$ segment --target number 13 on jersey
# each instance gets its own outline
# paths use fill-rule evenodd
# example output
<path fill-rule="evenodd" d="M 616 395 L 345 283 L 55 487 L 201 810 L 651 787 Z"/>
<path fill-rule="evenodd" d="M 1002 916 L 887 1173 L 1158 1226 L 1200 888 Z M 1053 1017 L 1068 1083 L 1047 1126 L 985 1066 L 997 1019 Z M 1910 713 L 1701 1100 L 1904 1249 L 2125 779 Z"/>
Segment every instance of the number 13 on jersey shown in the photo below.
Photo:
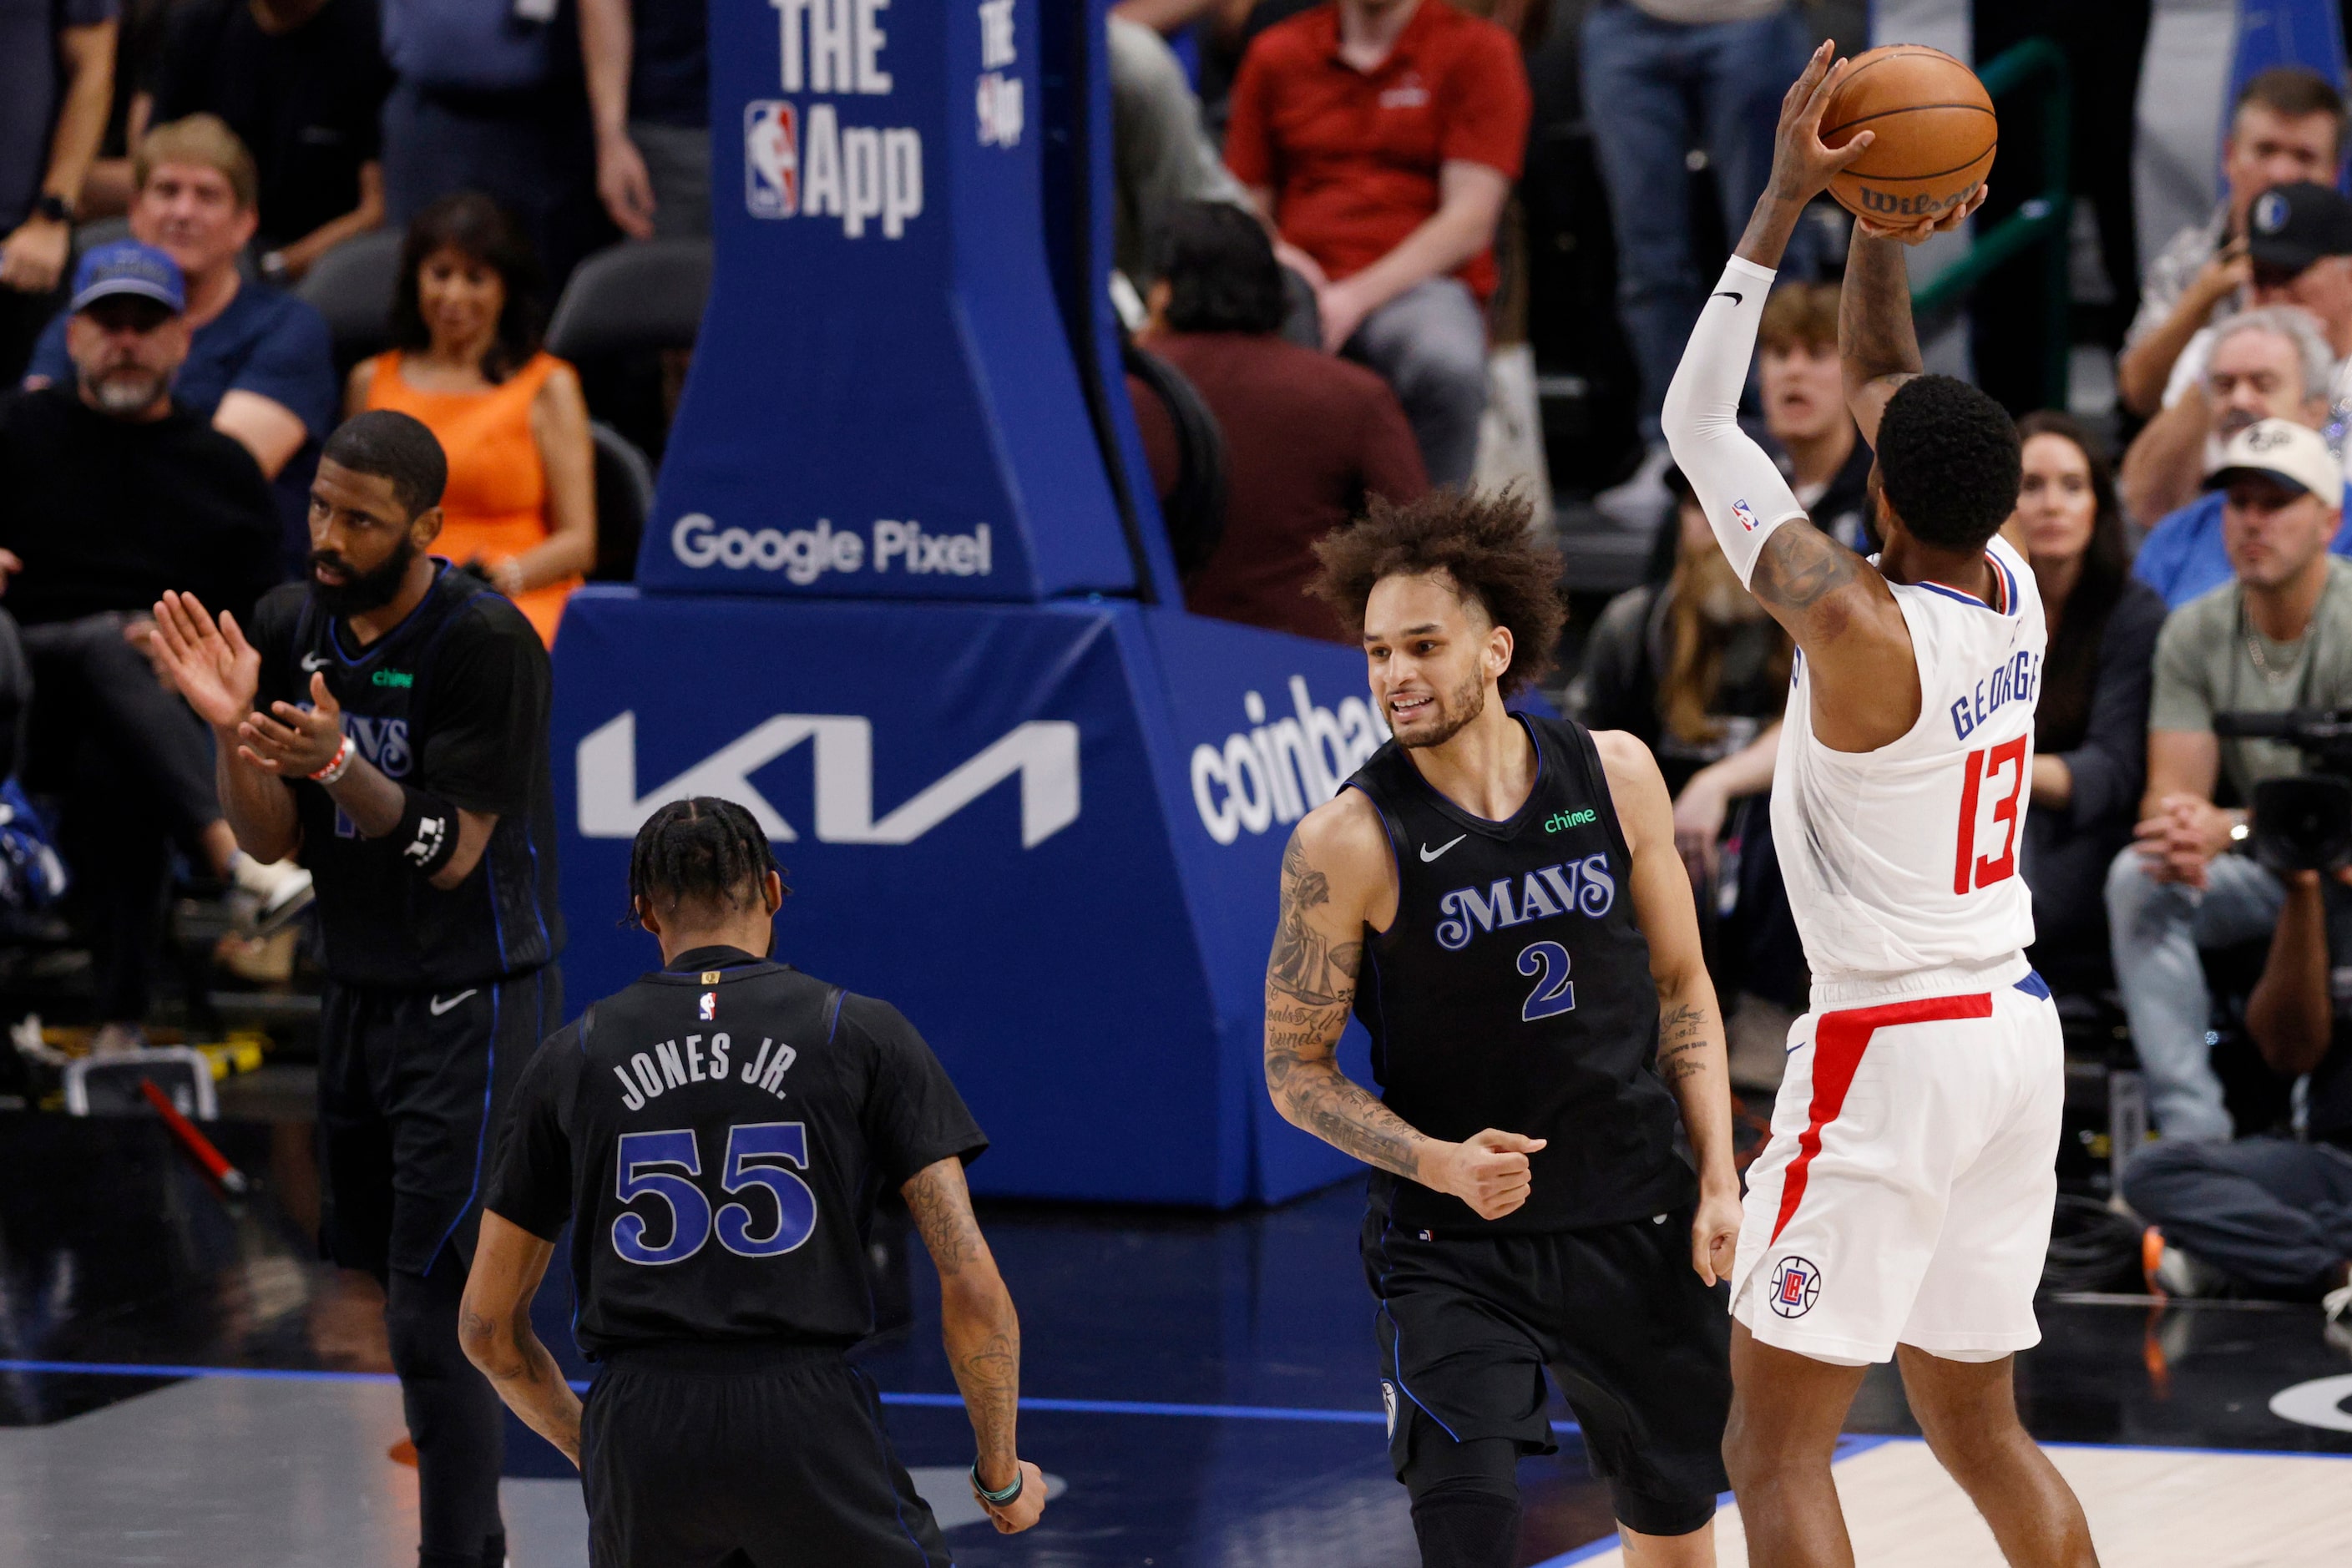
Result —
<path fill-rule="evenodd" d="M 1986 888 L 2015 875 L 2020 808 L 2026 783 L 2028 737 L 2020 736 L 1992 747 L 1972 751 L 1964 757 L 1954 883 L 1956 896 Z M 1992 803 L 1988 822 L 1979 824 L 1980 804 L 1989 798 Z M 1997 837 L 1993 854 L 1979 853 L 1985 840 Z"/>

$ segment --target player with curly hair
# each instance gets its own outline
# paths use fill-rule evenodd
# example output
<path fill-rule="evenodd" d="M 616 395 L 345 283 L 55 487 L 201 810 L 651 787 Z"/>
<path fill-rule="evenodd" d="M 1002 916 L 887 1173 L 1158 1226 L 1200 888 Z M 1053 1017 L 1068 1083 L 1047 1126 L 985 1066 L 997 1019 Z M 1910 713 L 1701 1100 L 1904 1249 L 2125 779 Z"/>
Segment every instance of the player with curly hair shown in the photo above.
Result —
<path fill-rule="evenodd" d="M 1770 1142 L 1752 1166 L 1731 1289 L 1736 1396 L 1725 1449 L 1753 1563 L 1783 1565 L 1853 1563 L 1830 1468 L 1842 1422 L 1870 1363 L 1898 1357 L 1912 1412 L 2013 1565 L 2090 1568 L 2096 1559 L 2079 1503 L 2019 1423 L 2012 1390 L 2013 1353 L 2039 1341 L 2033 1309 L 2053 1219 L 2065 1068 L 2051 991 L 2029 965 L 2032 900 L 2018 870 L 2046 629 L 2032 572 L 1998 534 L 2021 483 L 2019 437 L 2001 407 L 1964 382 L 1921 374 L 1901 247 L 1966 217 L 1981 195 L 1903 232 L 1857 223 L 1845 275 L 1840 331 L 1848 404 L 1875 458 L 1871 496 L 1883 552 L 1865 561 L 1814 528 L 1769 459 L 1738 426 L 1737 409 L 1774 268 L 1806 205 L 1871 142 L 1867 130 L 1832 151 L 1819 137 L 1822 115 L 1845 70 L 1824 45 L 1785 98 L 1770 183 L 1695 331 L 1664 405 L 1667 437 L 1735 571 L 1800 647 L 1772 794 L 1773 834 L 1811 973 L 1811 1010 L 1794 1025 Z"/>
<path fill-rule="evenodd" d="M 1526 500 L 1447 490 L 1402 506 L 1374 502 L 1366 520 L 1323 541 L 1318 590 L 1365 647 L 1372 698 L 1394 736 L 1333 798 L 1299 822 L 1283 858 L 1279 923 L 1266 974 L 1265 1068 L 1274 1101 L 1287 1120 L 1374 1166 L 1361 1250 L 1373 1293 L 1392 1465 L 1408 1491 L 1423 1563 L 1437 1568 L 1507 1568 L 1518 1561 L 1517 1458 L 1553 1450 L 1543 1369 L 1549 1364 L 1579 1419 L 1591 1467 L 1608 1478 L 1630 1557 L 1675 1568 L 1709 1565 L 1728 1386 L 1727 1322 L 1717 1279 L 1729 1268 L 1739 1214 L 1722 1029 L 1662 775 L 1635 738 L 1506 710 L 1504 700 L 1540 674 L 1563 623 L 1557 555 L 1531 545 Z M 1370 1031 L 1380 1098 L 1341 1074 L 1334 1052 L 1351 1009 Z M 1675 1148 L 1686 1130 L 1696 1172 Z"/>

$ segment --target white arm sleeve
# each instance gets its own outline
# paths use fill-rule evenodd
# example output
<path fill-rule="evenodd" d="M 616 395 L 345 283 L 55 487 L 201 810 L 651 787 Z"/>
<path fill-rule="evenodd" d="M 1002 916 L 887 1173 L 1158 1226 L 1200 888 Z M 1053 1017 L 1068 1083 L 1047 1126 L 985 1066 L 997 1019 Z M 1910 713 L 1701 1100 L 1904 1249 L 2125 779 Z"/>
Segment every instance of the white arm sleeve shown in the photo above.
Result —
<path fill-rule="evenodd" d="M 1805 513 L 1775 464 L 1737 422 L 1738 405 L 1746 383 L 1765 300 L 1776 273 L 1734 256 L 1703 310 L 1664 400 L 1662 424 L 1675 460 L 1690 483 L 1731 566 L 1745 585 L 1766 541 L 1779 526 Z"/>

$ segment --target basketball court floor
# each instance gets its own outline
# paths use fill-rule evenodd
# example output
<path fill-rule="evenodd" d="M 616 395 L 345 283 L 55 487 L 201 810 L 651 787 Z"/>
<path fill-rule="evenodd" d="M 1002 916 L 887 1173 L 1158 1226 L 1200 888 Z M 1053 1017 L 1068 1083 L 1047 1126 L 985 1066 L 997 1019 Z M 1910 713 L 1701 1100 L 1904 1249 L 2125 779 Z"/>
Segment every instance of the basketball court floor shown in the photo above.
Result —
<path fill-rule="evenodd" d="M 0 1112 L 0 1564 L 404 1568 L 414 1563 L 415 1472 L 393 1457 L 404 1430 L 368 1303 L 309 1258 L 301 1225 L 314 1206 L 297 1093 L 234 1097 L 219 1141 L 265 1191 L 230 1212 L 150 1124 Z M 919 1254 L 909 1270 L 914 1322 L 861 1353 L 885 1396 L 894 1436 L 965 1564 L 1410 1568 L 1416 1561 L 1404 1497 L 1386 1468 L 1367 1297 L 1353 1249 L 1361 1191 L 1353 1183 L 1276 1211 L 1227 1217 L 988 1205 L 982 1215 L 1024 1319 L 1023 1447 L 1063 1489 L 1041 1527 L 1019 1539 L 996 1537 L 962 1492 L 971 1436 L 937 1340 L 936 1287 Z M 2044 1304 L 2045 1342 L 2021 1363 L 2028 1422 L 2084 1498 L 2105 1563 L 2137 1568 L 2271 1568 L 2352 1562 L 2352 1354 L 2326 1342 L 2316 1309 L 2093 1298 Z M 1893 1377 L 1874 1373 L 1855 1408 L 1838 1471 L 1862 1562 L 1874 1568 L 1952 1568 L 1999 1563 L 1989 1535 L 1919 1442 Z M 1559 1406 L 1559 1455 L 1525 1462 L 1525 1563 L 1617 1563 L 1606 1500 Z M 505 1507 L 515 1568 L 583 1568 L 586 1549 L 578 1486 L 552 1453 L 517 1426 L 510 1432 Z M 1722 1563 L 1743 1563 L 1736 1510 L 1726 1510 Z M 550 1298 L 542 1331 L 556 1343 L 566 1303 Z"/>

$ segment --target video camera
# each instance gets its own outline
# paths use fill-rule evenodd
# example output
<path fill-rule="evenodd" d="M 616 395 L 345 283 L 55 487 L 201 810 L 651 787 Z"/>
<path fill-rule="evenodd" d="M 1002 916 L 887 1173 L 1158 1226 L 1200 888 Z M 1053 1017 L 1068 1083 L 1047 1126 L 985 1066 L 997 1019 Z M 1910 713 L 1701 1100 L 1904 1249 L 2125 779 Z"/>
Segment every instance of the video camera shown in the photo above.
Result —
<path fill-rule="evenodd" d="M 2221 738 L 2273 740 L 2294 746 L 2304 753 L 2313 772 L 2263 781 L 2253 787 L 2249 847 L 2258 861 L 2277 874 L 2311 870 L 2334 872 L 2352 864 L 2352 708 L 2327 710 L 2300 709 L 2276 712 L 2217 712 L 2213 717 L 2214 733 Z"/>

